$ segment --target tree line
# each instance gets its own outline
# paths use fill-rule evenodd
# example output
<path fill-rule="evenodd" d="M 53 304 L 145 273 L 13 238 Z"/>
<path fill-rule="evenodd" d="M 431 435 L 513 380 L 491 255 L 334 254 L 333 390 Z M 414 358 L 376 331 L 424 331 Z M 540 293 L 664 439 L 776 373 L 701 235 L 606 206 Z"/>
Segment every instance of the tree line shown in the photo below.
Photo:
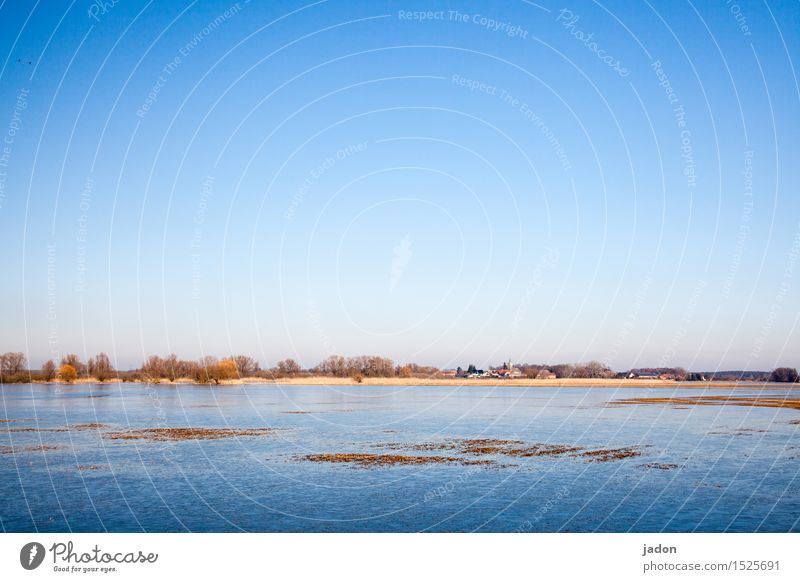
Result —
<path fill-rule="evenodd" d="M 36 381 L 52 381 L 57 379 L 68 382 L 74 381 L 79 377 L 89 377 L 102 382 L 117 377 L 117 372 L 114 368 L 108 355 L 102 352 L 91 358 L 85 363 L 75 354 L 68 354 L 62 357 L 58 365 L 51 359 L 43 363 L 39 370 L 27 369 L 27 357 L 21 352 L 8 352 L 0 355 L 0 380 L 4 383 L 16 383 Z"/>
<path fill-rule="evenodd" d="M 37 370 L 27 369 L 27 359 L 22 352 L 11 352 L 0 355 L 0 383 L 21 383 L 35 381 L 50 382 L 56 380 L 72 382 L 80 378 L 94 379 L 102 382 L 108 380 L 157 382 L 187 379 L 200 383 L 218 383 L 222 381 L 251 377 L 272 380 L 288 378 L 318 376 L 351 377 L 360 382 L 364 378 L 391 377 L 434 377 L 440 372 L 438 368 L 413 364 L 395 365 L 391 359 L 378 356 L 358 356 L 352 357 L 330 356 L 312 368 L 304 369 L 296 360 L 289 358 L 280 361 L 270 368 L 262 369 L 258 361 L 248 355 L 234 355 L 220 359 L 211 355 L 195 360 L 180 359 L 175 353 L 166 356 L 150 355 L 137 370 L 117 371 L 106 353 L 102 353 L 90 358 L 84 363 L 77 354 L 67 354 L 58 361 L 48 360 Z"/>
<path fill-rule="evenodd" d="M 535 378 L 543 371 L 550 371 L 558 378 L 592 378 L 596 379 L 609 378 L 614 378 L 616 374 L 610 367 L 596 360 L 583 363 L 565 363 L 549 365 L 545 364 L 520 364 L 516 366 L 525 378 Z"/>
<path fill-rule="evenodd" d="M 196 360 L 179 359 L 174 353 L 163 357 L 155 355 L 149 356 L 137 370 L 117 371 L 107 354 L 102 352 L 84 362 L 75 354 L 67 354 L 56 361 L 49 359 L 37 370 L 28 369 L 26 356 L 21 352 L 0 353 L 0 383 L 50 382 L 56 380 L 72 382 L 80 378 L 92 379 L 102 382 L 110 380 L 157 382 L 187 379 L 200 383 L 218 383 L 222 381 L 250 377 L 272 380 L 316 376 L 352 378 L 359 382 L 371 378 L 436 378 L 444 376 L 439 368 L 412 363 L 396 364 L 387 357 L 365 355 L 349 357 L 335 355 L 329 356 L 315 366 L 305 369 L 294 359 L 288 358 L 277 362 L 273 367 L 262 369 L 258 361 L 248 355 L 232 355 L 222 359 L 209 355 Z M 558 378 L 621 378 L 640 375 L 663 375 L 675 380 L 720 379 L 713 373 L 690 373 L 681 368 L 642 368 L 616 373 L 600 361 L 574 364 L 518 364 L 514 366 L 521 376 L 530 379 L 537 378 L 542 371 L 550 372 Z M 766 380 L 771 382 L 800 383 L 800 376 L 795 368 L 780 367 L 768 372 L 737 372 L 740 379 Z M 478 370 L 471 363 L 465 372 L 459 367 L 456 375 L 461 376 Z M 511 365 L 505 363 L 489 370 L 504 369 Z"/>

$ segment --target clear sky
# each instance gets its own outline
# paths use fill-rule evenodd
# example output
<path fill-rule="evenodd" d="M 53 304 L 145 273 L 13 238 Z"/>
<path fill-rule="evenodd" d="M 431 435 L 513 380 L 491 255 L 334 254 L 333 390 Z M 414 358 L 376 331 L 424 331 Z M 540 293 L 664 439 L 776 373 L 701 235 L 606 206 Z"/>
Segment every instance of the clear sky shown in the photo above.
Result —
<path fill-rule="evenodd" d="M 228 2 L 111 0 L 33 3 L 20 0 L 0 3 L 0 250 L 0 351 L 23 350 L 36 368 L 42 360 L 73 351 L 85 357 L 106 350 L 120 369 L 138 365 L 146 354 L 252 354 L 266 367 L 287 356 L 311 366 L 328 354 L 374 354 L 439 366 L 601 359 L 617 370 L 652 365 L 708 370 L 800 366 L 800 102 L 797 62 L 800 57 L 800 4 L 792 2 L 554 2 Z"/>

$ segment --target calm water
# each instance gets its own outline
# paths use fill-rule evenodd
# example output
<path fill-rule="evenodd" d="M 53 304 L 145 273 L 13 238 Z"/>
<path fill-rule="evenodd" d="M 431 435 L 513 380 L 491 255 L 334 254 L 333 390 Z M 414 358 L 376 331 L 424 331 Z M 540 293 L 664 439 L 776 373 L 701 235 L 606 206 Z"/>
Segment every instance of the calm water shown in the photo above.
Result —
<path fill-rule="evenodd" d="M 92 386 L 11 385 L 1 388 L 2 405 L 0 429 L 0 524 L 4 531 L 597 531 L 800 531 L 800 442 L 797 410 L 730 406 L 677 407 L 666 405 L 607 407 L 606 403 L 622 397 L 669 396 L 672 390 L 555 388 L 238 386 L 224 387 L 116 385 Z M 321 453 L 452 454 L 447 452 L 398 452 L 389 444 L 437 442 L 452 438 L 493 438 L 600 448 L 640 446 L 641 456 L 606 462 L 590 462 L 572 455 L 521 459 L 489 456 L 494 465 L 472 466 L 438 464 L 363 468 L 303 460 L 303 455 Z M 280 429 L 268 436 L 170 442 L 109 439 L 109 430 L 167 427 L 270 427 Z M 83 423 L 104 423 L 105 428 L 56 432 L 17 430 L 26 427 L 60 428 Z M 678 390 L 677 395 L 701 394 L 693 390 Z M 653 462 L 674 468 L 652 468 Z"/>

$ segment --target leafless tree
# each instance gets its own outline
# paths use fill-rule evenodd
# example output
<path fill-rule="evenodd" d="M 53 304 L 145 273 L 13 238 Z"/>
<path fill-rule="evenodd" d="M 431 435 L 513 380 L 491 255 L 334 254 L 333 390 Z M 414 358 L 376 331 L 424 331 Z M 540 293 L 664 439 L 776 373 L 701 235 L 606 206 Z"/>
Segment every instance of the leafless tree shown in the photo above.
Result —
<path fill-rule="evenodd" d="M 570 364 L 558 364 L 550 367 L 550 368 L 556 376 L 558 378 L 569 378 L 574 376 L 575 371 L 575 367 Z"/>
<path fill-rule="evenodd" d="M 21 352 L 8 352 L 0 355 L 0 373 L 10 375 L 19 373 L 25 369 L 27 361 L 25 355 Z"/>
<path fill-rule="evenodd" d="M 165 376 L 165 370 L 164 361 L 159 356 L 151 355 L 147 359 L 142 366 L 141 369 L 142 374 L 151 381 L 160 379 Z"/>
<path fill-rule="evenodd" d="M 102 352 L 95 357 L 89 360 L 88 367 L 89 374 L 101 382 L 113 377 L 115 370 L 111 363 L 110 358 L 104 353 Z"/>
<path fill-rule="evenodd" d="M 277 363 L 275 373 L 277 377 L 291 377 L 299 374 L 302 370 L 301 366 L 293 359 L 289 358 Z"/>
<path fill-rule="evenodd" d="M 54 361 L 51 359 L 42 364 L 42 374 L 45 381 L 49 382 L 53 380 L 56 374 L 56 367 Z"/>
<path fill-rule="evenodd" d="M 245 355 L 237 355 L 231 357 L 235 364 L 240 377 L 252 376 L 260 370 L 258 362 L 254 359 Z"/>
<path fill-rule="evenodd" d="M 593 360 L 576 367 L 576 377 L 595 378 L 608 378 L 613 376 L 613 372 L 604 364 L 595 360 Z M 578 372 L 579 368 L 581 372 L 579 376 Z"/>
<path fill-rule="evenodd" d="M 348 367 L 346 358 L 338 355 L 332 355 L 327 358 L 317 366 L 316 371 L 322 375 L 340 377 L 344 377 L 348 375 Z"/>

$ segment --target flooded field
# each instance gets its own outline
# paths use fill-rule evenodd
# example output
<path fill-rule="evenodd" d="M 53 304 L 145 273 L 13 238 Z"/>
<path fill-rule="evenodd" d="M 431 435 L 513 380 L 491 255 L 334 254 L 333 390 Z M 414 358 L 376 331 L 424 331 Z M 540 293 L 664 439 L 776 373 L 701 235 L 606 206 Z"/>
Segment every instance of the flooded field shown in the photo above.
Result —
<path fill-rule="evenodd" d="M 0 393 L 0 521 L 3 531 L 548 531 L 800 531 L 800 393 L 769 387 L 761 391 L 630 388 L 439 386 L 157 386 L 115 385 L 6 385 Z"/>

